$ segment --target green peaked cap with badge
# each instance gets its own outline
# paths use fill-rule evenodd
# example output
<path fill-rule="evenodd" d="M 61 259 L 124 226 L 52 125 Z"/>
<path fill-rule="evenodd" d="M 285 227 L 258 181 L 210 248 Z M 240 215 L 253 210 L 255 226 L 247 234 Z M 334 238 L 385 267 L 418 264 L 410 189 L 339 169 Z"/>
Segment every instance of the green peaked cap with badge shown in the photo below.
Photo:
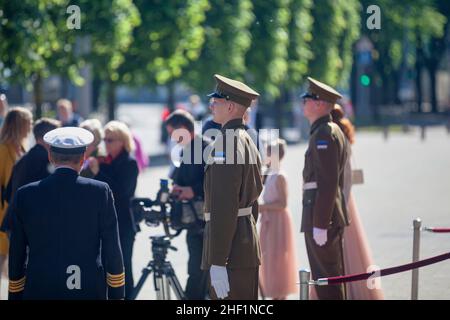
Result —
<path fill-rule="evenodd" d="M 342 95 L 330 86 L 310 77 L 308 77 L 309 86 L 308 91 L 300 96 L 303 98 L 312 98 L 316 100 L 322 100 L 334 104 L 340 99 L 342 98 Z"/>
<path fill-rule="evenodd" d="M 242 82 L 225 77 L 218 74 L 215 74 L 214 76 L 217 83 L 216 87 L 215 92 L 208 95 L 208 97 L 213 98 L 220 98 L 233 101 L 247 108 L 250 107 L 252 100 L 256 99 L 260 94 Z"/>

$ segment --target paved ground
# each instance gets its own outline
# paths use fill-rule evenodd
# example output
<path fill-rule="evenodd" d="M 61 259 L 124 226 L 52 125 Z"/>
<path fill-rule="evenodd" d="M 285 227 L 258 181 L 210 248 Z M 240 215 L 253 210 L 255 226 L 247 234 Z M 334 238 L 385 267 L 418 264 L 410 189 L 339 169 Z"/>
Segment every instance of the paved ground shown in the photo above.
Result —
<path fill-rule="evenodd" d="M 353 189 L 360 213 L 373 254 L 374 262 L 382 268 L 410 262 L 412 254 L 412 220 L 420 216 L 426 226 L 450 226 L 450 150 L 448 146 L 450 137 L 444 127 L 435 127 L 427 130 L 427 137 L 425 141 L 420 140 L 420 131 L 413 129 L 407 133 L 397 132 L 390 135 L 388 140 L 384 139 L 381 132 L 358 132 L 354 152 L 357 165 L 364 169 L 366 183 Z M 288 174 L 289 192 L 289 205 L 297 231 L 300 227 L 301 197 L 300 186 L 305 144 L 289 146 L 284 165 Z M 450 291 L 448 270 L 450 261 L 445 261 L 438 264 L 420 269 L 419 299 L 450 299 Z M 152 154 L 156 154 L 163 149 L 156 145 L 158 133 L 147 124 L 149 120 L 156 125 L 159 119 L 159 108 L 132 106 L 119 109 L 119 116 L 124 114 L 132 121 L 136 132 L 147 139 L 144 147 Z M 134 256 L 134 273 L 136 281 L 142 269 L 151 257 L 149 236 L 163 233 L 161 228 L 144 227 L 142 232 L 137 235 Z M 382 285 L 387 299 L 410 299 L 411 272 L 382 277 Z M 139 178 L 137 196 L 154 197 L 158 189 L 159 179 L 167 177 L 168 165 L 149 167 Z M 422 233 L 421 258 L 430 257 L 450 250 L 450 235 Z M 168 255 L 183 286 L 186 280 L 187 251 L 184 234 L 173 240 L 173 244 L 178 248 L 178 252 L 172 252 Z M 308 267 L 308 262 L 303 237 L 300 233 L 296 232 L 297 251 L 299 256 L 299 267 Z M 138 299 L 155 299 L 152 281 L 149 279 Z M 6 281 L 2 283 L 2 298 L 6 293 Z"/>

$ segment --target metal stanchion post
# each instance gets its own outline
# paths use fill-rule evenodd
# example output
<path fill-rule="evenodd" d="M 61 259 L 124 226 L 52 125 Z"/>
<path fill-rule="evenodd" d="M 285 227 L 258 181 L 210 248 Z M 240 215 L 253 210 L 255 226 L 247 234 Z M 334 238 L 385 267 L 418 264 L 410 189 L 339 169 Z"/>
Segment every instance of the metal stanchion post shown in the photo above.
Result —
<path fill-rule="evenodd" d="M 309 291 L 310 275 L 310 271 L 306 269 L 302 269 L 299 271 L 300 287 L 300 300 L 309 300 Z"/>
<path fill-rule="evenodd" d="M 420 218 L 416 218 L 413 222 L 413 229 L 414 227 L 413 236 L 413 262 L 415 262 L 419 261 L 420 247 L 420 240 L 421 226 L 422 222 Z M 412 270 L 412 275 L 411 296 L 411 300 L 417 300 L 418 298 L 418 287 L 419 273 L 419 269 L 417 268 Z"/>

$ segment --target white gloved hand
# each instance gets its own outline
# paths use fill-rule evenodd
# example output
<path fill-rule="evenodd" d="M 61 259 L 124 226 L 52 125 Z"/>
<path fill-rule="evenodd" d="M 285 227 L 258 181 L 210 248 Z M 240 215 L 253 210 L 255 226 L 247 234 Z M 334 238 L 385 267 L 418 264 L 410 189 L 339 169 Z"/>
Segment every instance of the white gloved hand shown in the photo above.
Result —
<path fill-rule="evenodd" d="M 227 272 L 226 267 L 221 266 L 211 265 L 210 271 L 211 283 L 212 286 L 215 290 L 216 294 L 219 299 L 223 299 L 227 297 L 230 290 L 228 276 Z"/>
<path fill-rule="evenodd" d="M 317 245 L 322 246 L 327 242 L 327 229 L 322 229 L 313 227 L 313 237 Z"/>

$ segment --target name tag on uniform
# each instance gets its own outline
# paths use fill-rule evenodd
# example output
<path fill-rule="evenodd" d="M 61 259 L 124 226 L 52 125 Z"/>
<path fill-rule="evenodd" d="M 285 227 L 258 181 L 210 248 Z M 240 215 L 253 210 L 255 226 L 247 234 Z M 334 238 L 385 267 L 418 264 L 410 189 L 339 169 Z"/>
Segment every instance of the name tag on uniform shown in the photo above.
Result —
<path fill-rule="evenodd" d="M 326 140 L 318 140 L 316 143 L 316 145 L 317 149 L 322 150 L 327 149 L 328 147 L 328 141 Z"/>

